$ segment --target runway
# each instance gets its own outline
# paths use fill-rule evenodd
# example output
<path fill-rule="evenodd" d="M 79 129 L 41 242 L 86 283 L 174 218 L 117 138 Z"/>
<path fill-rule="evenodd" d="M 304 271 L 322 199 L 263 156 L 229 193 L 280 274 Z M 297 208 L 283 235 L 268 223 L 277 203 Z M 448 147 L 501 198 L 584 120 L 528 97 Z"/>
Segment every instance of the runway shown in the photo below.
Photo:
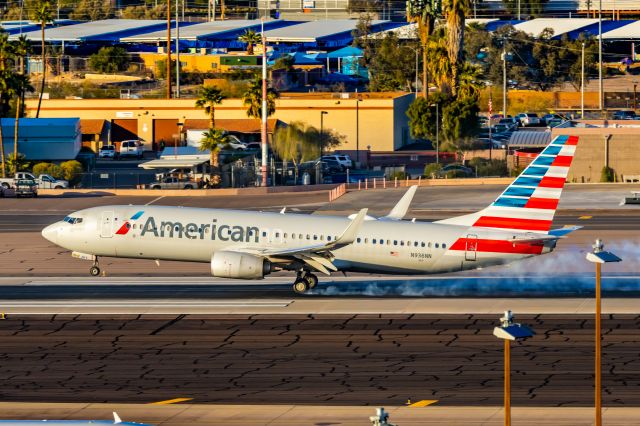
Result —
<path fill-rule="evenodd" d="M 0 322 L 2 341 L 0 372 L 3 384 L 0 390 L 2 401 L 146 403 L 180 397 L 193 398 L 192 403 L 257 404 L 401 405 L 408 400 L 437 400 L 440 406 L 500 406 L 502 399 L 502 345 L 490 334 L 497 321 L 497 315 L 440 315 L 414 314 L 362 315 L 344 314 L 254 315 L 13 315 Z M 516 320 L 531 325 L 539 335 L 512 348 L 513 404 L 519 406 L 561 406 L 584 407 L 592 404 L 593 362 L 593 321 L 590 315 L 518 315 Z M 604 352 L 604 404 L 608 406 L 637 406 L 640 402 L 640 359 L 639 315 L 616 314 L 603 318 Z"/>

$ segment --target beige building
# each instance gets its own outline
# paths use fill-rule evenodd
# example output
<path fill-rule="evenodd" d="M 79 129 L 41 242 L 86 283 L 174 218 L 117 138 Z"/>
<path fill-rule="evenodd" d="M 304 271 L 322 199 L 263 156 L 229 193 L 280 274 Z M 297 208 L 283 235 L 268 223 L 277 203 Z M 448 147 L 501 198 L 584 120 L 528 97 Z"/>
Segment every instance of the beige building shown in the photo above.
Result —
<path fill-rule="evenodd" d="M 360 150 L 383 151 L 394 151 L 411 142 L 408 119 L 405 113 L 414 98 L 414 94 L 400 93 L 345 93 L 341 94 L 323 93 L 297 94 L 282 93 L 276 104 L 276 112 L 271 118 L 284 122 L 301 121 L 320 128 L 322 114 L 324 129 L 329 129 L 345 136 L 345 143 L 337 149 L 355 151 L 357 142 Z M 147 142 L 146 147 L 150 149 L 157 147 L 161 140 L 168 141 L 177 138 L 179 122 L 183 123 L 187 120 L 208 118 L 204 111 L 194 107 L 195 99 L 79 99 L 43 100 L 40 117 L 78 117 L 82 119 L 104 119 L 110 122 L 110 139 L 114 142 L 137 137 Z M 216 119 L 247 119 L 246 110 L 240 99 L 228 99 L 216 108 Z M 27 114 L 33 117 L 38 100 L 28 100 L 27 105 Z"/>
<path fill-rule="evenodd" d="M 612 168 L 615 174 L 616 181 L 640 180 L 640 147 L 638 143 L 640 139 L 640 121 L 608 121 L 597 120 L 585 122 L 593 127 L 553 128 L 552 137 L 559 135 L 574 135 L 580 138 L 567 180 L 571 182 L 583 183 L 600 182 L 602 169 L 606 166 Z"/>

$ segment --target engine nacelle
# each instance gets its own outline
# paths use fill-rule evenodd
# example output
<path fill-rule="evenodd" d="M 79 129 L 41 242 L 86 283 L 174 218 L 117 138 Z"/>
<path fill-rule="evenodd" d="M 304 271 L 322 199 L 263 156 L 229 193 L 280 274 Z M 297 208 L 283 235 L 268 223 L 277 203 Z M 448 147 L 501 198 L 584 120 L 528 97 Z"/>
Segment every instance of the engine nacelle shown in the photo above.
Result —
<path fill-rule="evenodd" d="M 257 279 L 262 278 L 271 272 L 271 263 L 263 258 L 249 254 L 231 251 L 218 251 L 213 254 L 211 261 L 211 272 L 213 276 L 225 278 L 252 279 Z"/>

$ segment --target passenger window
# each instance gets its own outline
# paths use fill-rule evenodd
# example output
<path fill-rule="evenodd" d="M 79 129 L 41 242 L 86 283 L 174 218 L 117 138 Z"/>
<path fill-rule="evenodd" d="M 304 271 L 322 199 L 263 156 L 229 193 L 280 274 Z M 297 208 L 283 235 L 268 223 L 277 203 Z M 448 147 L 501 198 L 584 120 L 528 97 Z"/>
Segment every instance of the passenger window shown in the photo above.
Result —
<path fill-rule="evenodd" d="M 263 231 L 262 236 L 265 237 L 267 236 L 267 232 L 265 231 Z"/>
<path fill-rule="evenodd" d="M 380 239 L 379 243 L 382 245 L 384 245 L 384 239 Z"/>
<path fill-rule="evenodd" d="M 416 242 L 418 241 L 414 242 L 414 247 L 418 247 L 418 242 Z"/>
<path fill-rule="evenodd" d="M 287 237 L 287 233 L 284 233 L 283 236 L 286 240 Z"/>
<path fill-rule="evenodd" d="M 406 245 L 404 243 L 404 241 L 400 241 L 400 245 L 402 246 Z"/>
<path fill-rule="evenodd" d="M 303 239 L 303 234 L 300 234 L 298 235 L 299 239 Z"/>
<path fill-rule="evenodd" d="M 313 240 L 318 240 L 317 234 L 316 236 L 314 233 L 313 238 Z"/>
<path fill-rule="evenodd" d="M 397 240 L 394 240 L 393 245 L 397 245 Z"/>
<path fill-rule="evenodd" d="M 425 247 L 427 245 L 423 242 L 421 242 L 421 247 Z"/>
<path fill-rule="evenodd" d="M 361 243 L 361 238 L 357 238 L 357 243 Z M 329 238 L 330 240 L 330 237 Z"/>
<path fill-rule="evenodd" d="M 376 244 L 377 242 L 376 238 L 375 240 L 374 238 L 372 241 L 373 244 Z"/>
<path fill-rule="evenodd" d="M 280 235 L 279 232 L 276 232 L 275 234 L 275 238 L 279 238 Z"/>
<path fill-rule="evenodd" d="M 443 249 L 446 249 L 447 245 L 446 247 L 446 244 L 443 243 L 442 246 Z"/>
<path fill-rule="evenodd" d="M 307 241 L 308 240 L 310 240 L 310 236 L 308 233 L 306 236 Z"/>
<path fill-rule="evenodd" d="M 435 248 L 439 248 L 439 244 L 437 243 L 435 243 Z"/>
<path fill-rule="evenodd" d="M 292 239 L 296 239 L 296 234 L 292 233 L 291 235 Z"/>
<path fill-rule="evenodd" d="M 391 241 L 390 240 L 386 240 L 386 244 L 389 245 L 391 244 Z"/>
<path fill-rule="evenodd" d="M 331 236 L 327 236 L 327 241 L 331 241 L 332 240 Z M 359 243 L 359 238 L 358 241 Z"/>
<path fill-rule="evenodd" d="M 429 248 L 433 247 L 432 246 L 431 242 L 429 242 L 428 245 Z"/>
<path fill-rule="evenodd" d="M 365 244 L 368 243 L 368 238 L 365 238 L 364 240 Z"/>

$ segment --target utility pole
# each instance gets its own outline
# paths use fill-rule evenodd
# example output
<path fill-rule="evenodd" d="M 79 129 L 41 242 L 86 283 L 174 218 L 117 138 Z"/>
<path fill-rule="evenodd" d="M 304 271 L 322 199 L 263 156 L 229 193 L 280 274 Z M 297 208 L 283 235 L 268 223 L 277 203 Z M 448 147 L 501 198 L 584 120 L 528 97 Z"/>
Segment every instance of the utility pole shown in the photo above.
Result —
<path fill-rule="evenodd" d="M 167 0 L 167 33 L 166 48 L 167 50 L 166 67 L 167 95 L 167 99 L 171 99 L 171 95 L 172 91 L 171 86 L 171 75 L 170 77 L 171 69 L 171 9 L 171 1 Z"/>
<path fill-rule="evenodd" d="M 268 114 L 267 107 L 268 107 L 267 98 L 268 93 L 267 88 L 267 59 L 266 55 L 267 45 L 266 47 L 267 42 L 264 30 L 264 17 L 261 22 L 261 32 L 263 49 L 262 56 L 262 108 L 261 137 L 261 168 L 262 186 L 265 187 L 267 186 L 268 173 L 267 168 L 268 153 L 267 146 L 267 118 Z"/>
<path fill-rule="evenodd" d="M 503 63 L 503 118 L 507 118 L 507 79 L 506 58 L 506 51 L 507 50 L 503 49 L 502 57 Z"/>
<path fill-rule="evenodd" d="M 440 126 L 439 119 L 439 103 L 436 103 L 436 164 L 439 164 L 439 124 Z"/>
<path fill-rule="evenodd" d="M 599 11 L 598 32 L 599 54 L 599 108 L 602 113 L 604 106 L 604 102 L 603 79 L 603 74 L 602 35 L 602 0 L 599 0 Z"/>
<path fill-rule="evenodd" d="M 521 4 L 520 0 L 518 0 L 517 5 L 517 19 L 520 20 L 521 20 Z"/>
<path fill-rule="evenodd" d="M 582 45 L 581 74 L 581 119 L 585 120 L 584 119 L 584 100 L 585 78 L 585 44 L 583 41 Z"/>
<path fill-rule="evenodd" d="M 179 28 L 179 0 L 176 0 L 176 7 L 175 16 L 176 24 L 175 22 L 176 30 L 176 39 L 175 43 L 176 55 L 176 90 L 175 97 L 180 99 L 180 64 L 179 41 L 180 37 Z"/>
<path fill-rule="evenodd" d="M 419 60 L 418 49 L 416 49 L 415 52 L 415 58 L 416 62 L 415 67 L 415 99 L 417 99 L 418 95 L 418 85 L 419 65 Z"/>

